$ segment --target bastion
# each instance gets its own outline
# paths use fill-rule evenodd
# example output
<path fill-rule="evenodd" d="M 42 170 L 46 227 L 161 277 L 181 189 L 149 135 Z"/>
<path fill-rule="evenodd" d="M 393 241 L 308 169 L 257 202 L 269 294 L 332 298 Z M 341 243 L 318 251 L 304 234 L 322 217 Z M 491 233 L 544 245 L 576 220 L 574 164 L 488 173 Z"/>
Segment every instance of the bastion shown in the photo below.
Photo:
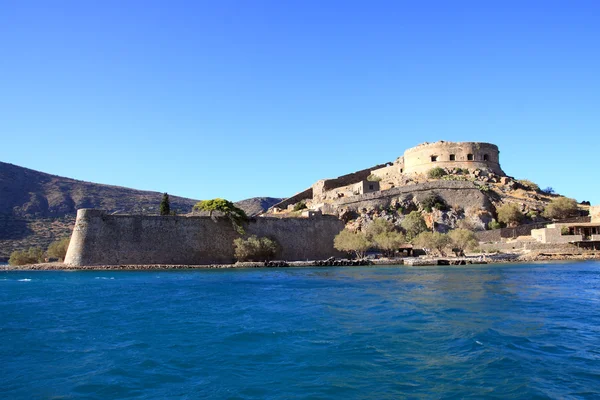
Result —
<path fill-rule="evenodd" d="M 234 259 L 233 240 L 239 236 L 228 219 L 224 217 L 213 218 L 206 216 L 154 216 L 132 215 L 110 215 L 101 210 L 81 209 L 77 213 L 77 218 L 65 260 L 65 264 L 77 266 L 110 265 L 179 264 L 196 265 L 233 263 Z M 333 216 L 316 215 L 309 218 L 277 218 L 261 217 L 253 219 L 244 226 L 247 235 L 266 236 L 277 240 L 281 247 L 280 258 L 290 261 L 325 259 L 332 256 L 342 256 L 333 247 L 333 239 L 344 227 L 344 223 Z"/>
<path fill-rule="evenodd" d="M 491 143 L 475 142 L 451 142 L 440 141 L 433 143 L 424 143 L 405 151 L 403 159 L 402 173 L 406 174 L 421 173 L 425 173 L 433 168 L 438 167 L 451 169 L 455 168 L 476 169 L 481 169 L 490 171 L 501 176 L 505 175 L 500 166 L 499 159 L 499 151 L 497 146 Z"/>

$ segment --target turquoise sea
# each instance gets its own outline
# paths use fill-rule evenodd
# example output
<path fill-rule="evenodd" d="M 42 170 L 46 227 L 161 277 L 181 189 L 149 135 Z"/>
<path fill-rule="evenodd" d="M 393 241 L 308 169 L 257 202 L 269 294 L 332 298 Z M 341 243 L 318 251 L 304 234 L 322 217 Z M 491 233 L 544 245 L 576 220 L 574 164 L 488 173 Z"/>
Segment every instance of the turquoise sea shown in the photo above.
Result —
<path fill-rule="evenodd" d="M 0 272 L 0 398 L 11 399 L 133 398 L 138 399 L 196 398 L 223 399 L 385 399 L 414 398 L 591 399 L 600 397 L 600 262 L 420 268 L 398 267 L 351 267 L 139 272 Z"/>

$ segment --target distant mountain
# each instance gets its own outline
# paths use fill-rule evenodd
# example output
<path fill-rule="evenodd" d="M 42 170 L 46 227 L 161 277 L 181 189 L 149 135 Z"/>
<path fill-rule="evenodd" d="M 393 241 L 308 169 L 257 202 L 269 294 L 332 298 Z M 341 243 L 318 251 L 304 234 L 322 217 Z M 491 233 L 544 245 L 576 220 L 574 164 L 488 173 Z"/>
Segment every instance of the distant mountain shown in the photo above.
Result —
<path fill-rule="evenodd" d="M 7 163 L 0 162 L 0 257 L 5 257 L 14 250 L 32 245 L 45 246 L 56 239 L 70 234 L 77 209 L 84 208 L 97 208 L 116 213 L 149 214 L 158 214 L 159 206 L 162 196 L 161 192 L 144 191 L 121 187 L 87 182 L 48 174 Z M 250 216 L 261 213 L 281 200 L 277 198 L 257 197 L 235 203 Z M 189 213 L 197 200 L 174 196 L 170 195 L 171 207 L 181 214 Z"/>

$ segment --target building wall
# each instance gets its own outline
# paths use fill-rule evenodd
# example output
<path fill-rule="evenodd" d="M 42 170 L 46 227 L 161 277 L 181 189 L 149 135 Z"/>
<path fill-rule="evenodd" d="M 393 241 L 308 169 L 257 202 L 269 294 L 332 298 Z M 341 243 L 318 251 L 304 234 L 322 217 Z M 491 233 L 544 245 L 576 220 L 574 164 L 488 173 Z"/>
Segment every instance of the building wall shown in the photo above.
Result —
<path fill-rule="evenodd" d="M 77 214 L 77 218 L 65 262 L 72 265 L 169 264 L 184 264 L 195 265 L 219 263 L 230 263 L 234 261 L 233 240 L 239 236 L 235 231 L 227 218 L 168 216 L 109 215 L 100 210 L 80 209 Z M 252 220 L 245 228 L 248 235 L 266 236 L 276 239 L 282 247 L 281 259 L 290 260 L 323 259 L 342 255 L 333 248 L 333 239 L 344 227 L 344 223 L 333 216 L 322 216 L 311 218 L 272 218 L 262 217 Z"/>
<path fill-rule="evenodd" d="M 591 222 L 598 223 L 600 223 L 600 205 L 598 205 L 590 207 L 590 210 Z"/>
<path fill-rule="evenodd" d="M 421 173 L 425 173 L 434 167 L 451 168 L 486 169 L 496 174 L 503 176 L 505 175 L 500 166 L 499 159 L 499 151 L 497 146 L 489 143 L 473 142 L 448 142 L 441 141 L 434 143 L 424 143 L 405 151 L 404 156 L 404 174 Z M 469 154 L 473 155 L 473 160 L 469 160 Z M 437 161 L 432 161 L 432 157 L 437 157 Z M 455 160 L 451 160 L 451 155 L 454 155 Z M 487 156 L 487 161 L 483 158 Z"/>
<path fill-rule="evenodd" d="M 561 229 L 564 227 L 568 227 L 568 224 L 550 224 L 546 228 L 531 230 L 531 236 L 538 241 L 542 243 L 563 244 L 583 240 L 582 235 L 562 235 Z"/>

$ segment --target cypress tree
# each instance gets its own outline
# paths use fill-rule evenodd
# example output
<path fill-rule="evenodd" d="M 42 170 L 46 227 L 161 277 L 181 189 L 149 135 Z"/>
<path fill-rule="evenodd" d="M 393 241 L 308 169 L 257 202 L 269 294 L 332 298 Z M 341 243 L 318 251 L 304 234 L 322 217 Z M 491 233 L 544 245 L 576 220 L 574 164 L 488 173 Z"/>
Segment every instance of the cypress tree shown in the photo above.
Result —
<path fill-rule="evenodd" d="M 159 209 L 160 209 L 160 215 L 170 215 L 170 204 L 169 197 L 167 193 L 164 193 L 163 196 Z"/>

